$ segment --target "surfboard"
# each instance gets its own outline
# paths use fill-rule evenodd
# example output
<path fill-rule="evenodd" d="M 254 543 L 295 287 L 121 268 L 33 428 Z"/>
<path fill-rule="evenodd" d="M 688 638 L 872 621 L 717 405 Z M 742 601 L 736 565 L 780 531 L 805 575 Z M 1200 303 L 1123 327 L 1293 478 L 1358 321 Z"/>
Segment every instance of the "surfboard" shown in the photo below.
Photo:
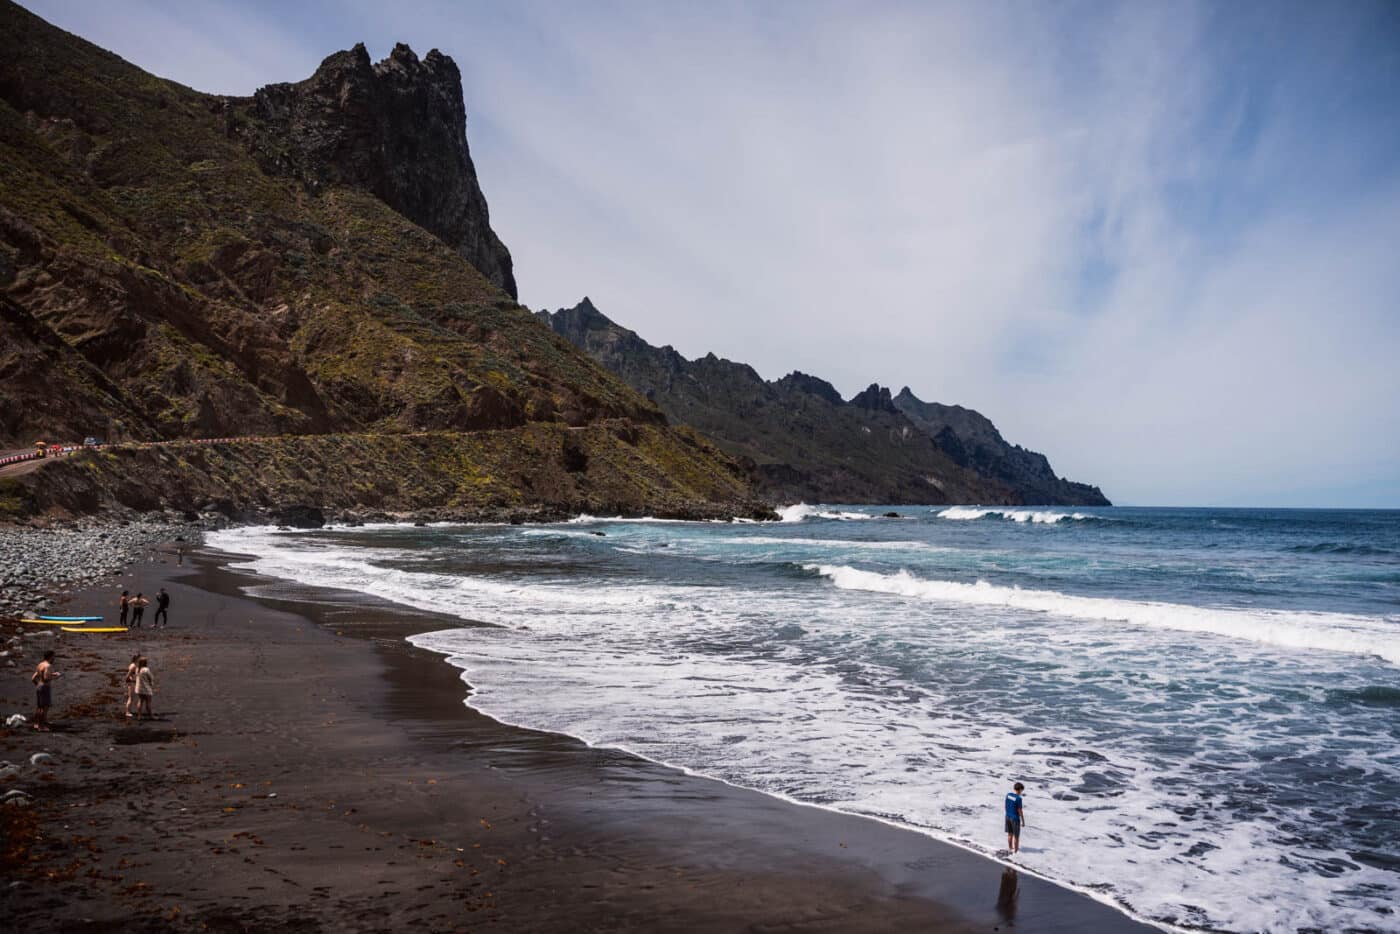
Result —
<path fill-rule="evenodd" d="M 19 622 L 28 624 L 49 625 L 55 625 L 59 626 L 68 625 L 68 621 L 39 619 L 33 618 L 22 618 Z"/>
<path fill-rule="evenodd" d="M 64 632 L 81 633 L 115 633 L 128 631 L 128 627 L 73 627 L 65 626 L 61 628 Z"/>
<path fill-rule="evenodd" d="M 100 616 L 64 616 L 40 615 L 35 618 L 46 622 L 50 621 L 59 622 L 91 622 L 100 621 L 104 618 Z"/>

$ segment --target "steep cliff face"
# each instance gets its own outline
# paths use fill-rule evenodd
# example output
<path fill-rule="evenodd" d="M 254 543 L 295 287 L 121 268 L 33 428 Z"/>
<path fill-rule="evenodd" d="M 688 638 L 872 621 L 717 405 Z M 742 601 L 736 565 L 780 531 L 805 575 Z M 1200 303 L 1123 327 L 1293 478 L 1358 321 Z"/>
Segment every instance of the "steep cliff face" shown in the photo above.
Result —
<path fill-rule="evenodd" d="M 955 463 L 893 406 L 888 389 L 874 386 L 848 404 L 828 381 L 797 372 L 773 382 L 764 381 L 752 367 L 710 355 L 689 361 L 670 347 L 653 347 L 634 332 L 616 325 L 586 299 L 574 308 L 539 313 L 541 318 L 657 404 L 675 421 L 698 429 L 727 452 L 754 463 L 760 490 L 774 500 L 867 503 L 1019 503 L 1015 491 Z"/>
<path fill-rule="evenodd" d="M 0 438 L 13 439 L 23 444 L 36 440 L 80 440 L 89 435 L 107 436 L 115 431 L 135 437 L 154 437 L 155 431 L 121 389 L 36 318 L 8 298 L 0 294 L 0 387 L 0 401 L 10 398 L 27 400 L 22 404 L 0 405 Z"/>
<path fill-rule="evenodd" d="M 295 175 L 314 191 L 338 184 L 366 190 L 421 227 L 437 235 L 513 299 L 517 294 L 510 253 L 490 227 L 487 203 L 479 185 L 467 143 L 465 107 L 460 72 L 451 58 L 433 49 L 421 61 L 407 45 L 397 44 L 387 59 L 373 65 L 363 43 L 327 57 L 311 77 L 301 82 L 267 85 L 256 92 L 252 101 L 235 104 L 236 111 L 250 118 L 238 129 L 248 135 L 266 168 Z"/>
<path fill-rule="evenodd" d="M 893 400 L 893 405 L 929 435 L 954 461 L 983 475 L 997 479 L 1020 491 L 1026 503 L 1050 505 L 1111 505 L 1098 487 L 1057 477 L 1045 455 L 1006 442 L 992 422 L 980 413 L 963 407 L 924 402 L 905 386 Z"/>

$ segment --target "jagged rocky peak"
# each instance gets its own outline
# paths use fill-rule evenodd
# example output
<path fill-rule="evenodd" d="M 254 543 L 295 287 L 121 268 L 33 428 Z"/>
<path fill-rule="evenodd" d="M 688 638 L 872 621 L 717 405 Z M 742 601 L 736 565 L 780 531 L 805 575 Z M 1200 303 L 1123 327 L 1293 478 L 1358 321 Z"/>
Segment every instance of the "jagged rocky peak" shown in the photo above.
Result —
<path fill-rule="evenodd" d="M 453 59 L 434 49 L 420 60 L 409 46 L 398 43 L 388 57 L 375 65 L 363 44 L 328 56 L 310 78 L 300 82 L 269 85 L 258 90 L 253 99 L 251 133 L 265 169 L 293 174 L 314 191 L 327 184 L 345 184 L 369 191 L 404 216 L 441 238 L 514 299 L 517 295 L 510 253 L 490 227 L 487 203 L 479 185 L 466 137 L 466 116 L 460 73 Z"/>
<path fill-rule="evenodd" d="M 856 407 L 872 411 L 888 412 L 897 414 L 899 410 L 894 405 L 890 390 L 873 382 L 869 387 L 851 399 L 850 404 Z"/>
<path fill-rule="evenodd" d="M 839 392 L 832 384 L 820 378 L 797 371 L 792 372 L 775 383 L 778 388 L 801 392 L 816 396 L 833 405 L 843 405 L 844 401 Z"/>
<path fill-rule="evenodd" d="M 588 296 L 584 296 L 580 302 L 571 308 L 561 308 L 550 317 L 558 317 L 561 322 L 565 322 L 570 326 L 584 329 L 610 326 L 614 323 L 599 311 Z"/>

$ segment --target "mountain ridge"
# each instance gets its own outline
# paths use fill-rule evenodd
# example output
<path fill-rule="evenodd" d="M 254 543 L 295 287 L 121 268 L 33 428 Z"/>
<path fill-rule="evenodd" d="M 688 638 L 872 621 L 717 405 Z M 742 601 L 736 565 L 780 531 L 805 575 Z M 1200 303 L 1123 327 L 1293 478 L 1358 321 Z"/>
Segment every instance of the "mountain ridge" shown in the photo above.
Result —
<path fill-rule="evenodd" d="M 728 453 L 752 461 L 759 476 L 759 489 L 772 497 L 832 502 L 1022 505 L 1110 505 L 1098 488 L 1057 478 L 1044 456 L 1007 443 L 989 420 L 972 410 L 922 402 L 906 386 L 898 396 L 876 382 L 846 401 L 829 381 L 797 371 L 774 381 L 765 381 L 752 367 L 709 354 L 689 361 L 670 346 L 655 347 L 631 330 L 613 322 L 586 297 L 575 307 L 536 315 L 661 407 L 672 420 L 698 429 Z"/>

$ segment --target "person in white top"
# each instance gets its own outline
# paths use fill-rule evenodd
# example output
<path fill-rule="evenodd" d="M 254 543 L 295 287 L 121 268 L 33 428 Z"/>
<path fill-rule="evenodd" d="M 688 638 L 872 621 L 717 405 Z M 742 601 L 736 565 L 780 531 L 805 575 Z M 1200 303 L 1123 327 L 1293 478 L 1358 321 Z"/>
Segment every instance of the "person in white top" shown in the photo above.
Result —
<path fill-rule="evenodd" d="M 155 681 L 147 657 L 142 657 L 137 660 L 137 669 L 135 679 L 135 692 L 137 703 L 137 716 L 149 719 L 153 717 L 152 703 L 155 686 Z"/>

